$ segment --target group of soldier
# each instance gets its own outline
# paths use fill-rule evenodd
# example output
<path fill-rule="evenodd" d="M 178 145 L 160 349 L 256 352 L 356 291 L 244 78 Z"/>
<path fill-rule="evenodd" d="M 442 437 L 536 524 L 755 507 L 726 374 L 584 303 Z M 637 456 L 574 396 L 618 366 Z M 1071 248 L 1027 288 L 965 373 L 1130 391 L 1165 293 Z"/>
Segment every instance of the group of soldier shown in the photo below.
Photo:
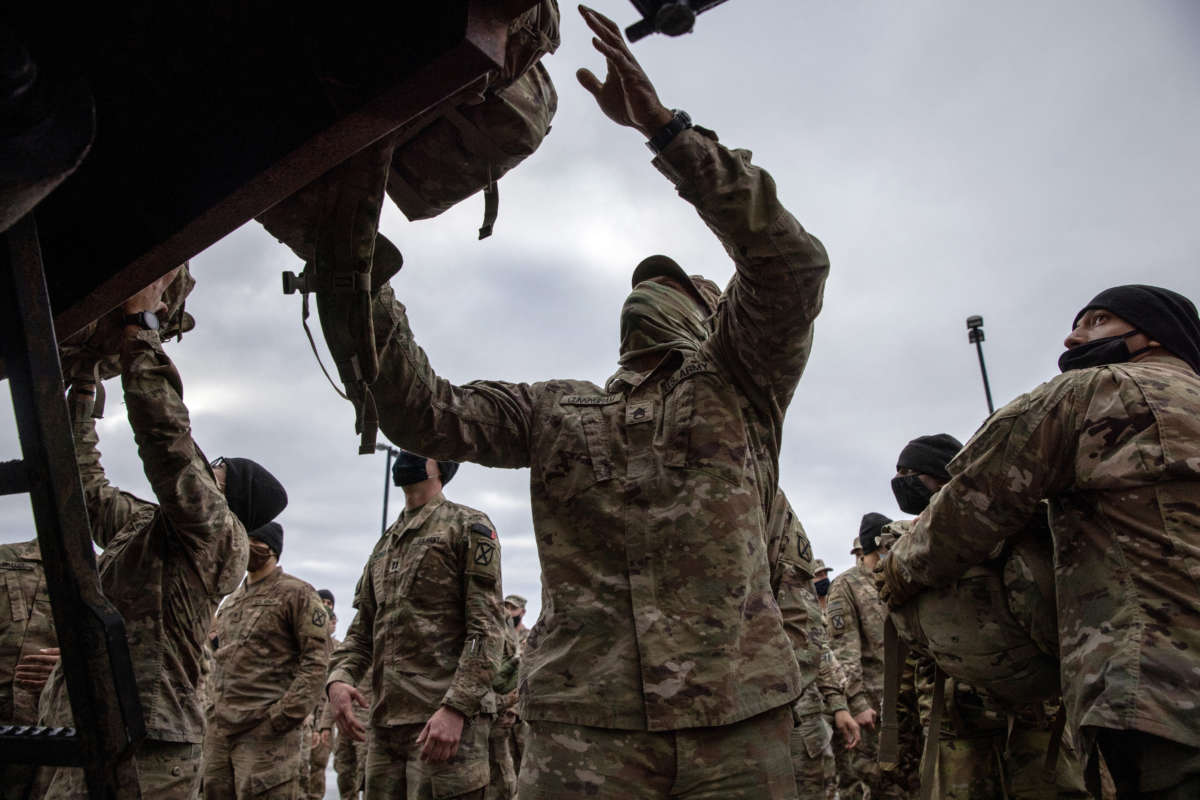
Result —
<path fill-rule="evenodd" d="M 611 119 L 644 133 L 661 171 L 719 239 L 736 267 L 725 291 L 662 255 L 638 263 L 621 313 L 618 369 L 603 385 L 577 380 L 453 384 L 435 373 L 389 283 L 372 294 L 379 372 L 372 388 L 382 432 L 406 450 L 392 473 L 406 506 L 366 559 L 345 641 L 331 647 L 332 601 L 278 568 L 286 491 L 263 466 L 244 458 L 207 459 L 193 441 L 179 377 L 151 323 L 171 274 L 126 301 L 119 370 L 127 413 L 157 504 L 111 488 L 100 469 L 94 420 L 103 410 L 103 383 L 87 374 L 72 376 L 68 396 L 103 591 L 124 616 L 148 734 L 135 753 L 143 797 L 296 797 L 303 738 L 312 764 L 323 763 L 332 727 L 353 751 L 354 770 L 339 771 L 339 788 L 371 798 L 794 798 L 1115 796 L 1159 800 L 1200 797 L 1200 624 L 1200 320 L 1187 298 L 1156 286 L 1118 286 L 1089 301 L 1073 322 L 1058 376 L 995 413 L 965 446 L 946 434 L 919 436 L 901 449 L 892 486 L 907 521 L 865 514 L 855 547 L 859 564 L 830 583 L 778 481 L 784 416 L 810 354 L 829 264 L 825 249 L 779 202 L 771 176 L 682 113 L 665 108 L 612 21 L 580 7 L 609 72 L 603 81 L 583 69 L 577 77 Z M 1061 680 L 1059 697 L 1023 704 L 953 677 L 953 656 L 890 646 L 887 620 L 995 556 L 1032 519 L 1042 520 L 1058 601 L 1048 627 Z M 542 583 L 541 614 L 524 642 L 511 620 L 524 603 L 503 595 L 498 531 L 484 513 L 452 502 L 441 492 L 461 462 L 527 469 Z M 39 647 L 18 671 L 23 686 L 44 680 L 39 720 L 69 725 L 70 707 L 54 653 Z M 47 779 L 46 798 L 82 797 L 80 773 L 64 767 Z M 46 613 L 43 602 L 8 585 L 15 620 Z M 5 556 L 4 569 L 19 575 L 37 554 L 30 547 Z"/>

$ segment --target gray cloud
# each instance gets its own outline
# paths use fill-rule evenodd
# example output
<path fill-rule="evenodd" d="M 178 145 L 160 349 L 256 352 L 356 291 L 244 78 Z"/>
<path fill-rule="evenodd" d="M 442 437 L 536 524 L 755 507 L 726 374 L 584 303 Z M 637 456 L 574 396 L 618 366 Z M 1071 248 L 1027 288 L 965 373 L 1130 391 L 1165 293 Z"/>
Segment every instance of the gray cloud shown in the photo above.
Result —
<path fill-rule="evenodd" d="M 749 147 L 773 175 L 790 210 L 829 246 L 833 264 L 811 363 L 795 395 L 784 434 L 781 479 L 822 558 L 838 569 L 850 564 L 849 543 L 865 510 L 899 516 L 887 486 L 899 448 L 912 436 L 944 430 L 966 440 L 986 415 L 977 364 L 962 321 L 969 313 L 984 315 L 993 392 L 1000 404 L 1050 377 L 1072 314 L 1099 289 L 1122 282 L 1155 282 L 1200 298 L 1195 256 L 1200 250 L 1200 168 L 1193 137 L 1200 124 L 1200 52 L 1194 47 L 1200 19 L 1194 2 L 1092 2 L 965 4 L 938 2 L 826 4 L 740 0 L 703 14 L 691 37 L 647 39 L 634 47 L 668 105 L 685 108 L 730 145 Z M 475 241 L 483 204 L 477 196 L 433 221 L 410 223 L 389 207 L 381 226 L 406 255 L 406 266 L 394 284 L 435 367 L 450 380 L 574 377 L 602 381 L 615 367 L 617 316 L 635 260 L 651 252 L 669 252 L 689 268 L 725 282 L 732 266 L 712 235 L 653 167 L 638 135 L 608 123 L 572 77 L 577 65 L 603 69 L 582 23 L 564 5 L 564 45 L 548 63 L 560 94 L 559 113 L 543 148 L 500 184 L 501 214 L 492 239 Z M 278 293 L 278 271 L 298 268 L 294 257 L 252 222 L 194 260 L 196 332 L 168 348 L 183 377 L 197 440 L 210 456 L 239 453 L 259 459 L 283 479 L 293 500 L 281 519 L 287 531 L 284 567 L 338 594 L 341 629 L 350 621 L 349 599 L 380 525 L 384 458 L 357 456 L 352 410 L 325 384 L 299 328 L 299 300 Z M 528 504 L 528 473 L 465 466 L 447 496 L 487 511 L 501 533 L 505 590 L 529 596 L 531 620 L 539 612 L 539 572 Z M 149 498 L 114 382 L 101 445 L 112 482 Z M 29 537 L 32 527 L 25 498 L 0 498 L 3 541 Z M 610 0 L 597 4 L 624 25 L 635 17 L 629 3 Z M 5 411 L 0 434 L 6 453 L 18 451 L 11 415 Z"/>

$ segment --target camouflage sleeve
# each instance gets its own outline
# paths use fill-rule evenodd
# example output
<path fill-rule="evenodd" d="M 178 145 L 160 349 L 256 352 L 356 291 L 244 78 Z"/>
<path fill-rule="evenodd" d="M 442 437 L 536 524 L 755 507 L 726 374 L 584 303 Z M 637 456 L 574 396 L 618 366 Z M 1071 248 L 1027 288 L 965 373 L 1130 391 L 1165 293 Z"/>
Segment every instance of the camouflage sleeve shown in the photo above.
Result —
<path fill-rule="evenodd" d="M 838 668 L 838 663 L 831 647 L 823 625 L 818 624 L 814 628 L 813 637 L 818 637 L 821 653 L 817 677 L 817 687 L 823 697 L 826 711 L 831 714 L 841 710 L 848 710 L 848 705 L 843 689 L 842 677 Z"/>
<path fill-rule="evenodd" d="M 889 556 L 890 568 L 912 586 L 941 586 L 955 579 L 970 567 L 986 560 L 1000 541 L 1025 528 L 1043 498 L 1065 490 L 1073 481 L 1077 434 L 1073 434 L 1080 379 L 1068 373 L 1019 398 L 993 414 L 948 466 L 952 479 L 934 495 L 928 508 L 919 516 L 908 533 L 897 540 Z"/>
<path fill-rule="evenodd" d="M 764 416 L 778 426 L 810 354 L 814 321 L 820 309 L 830 264 L 825 249 L 779 202 L 774 181 L 766 171 L 752 164 L 750 151 L 725 149 L 711 131 L 695 127 L 678 135 L 653 164 L 674 183 L 680 196 L 694 205 L 705 223 L 717 236 L 736 265 L 736 273 L 726 290 L 716 316 L 715 334 L 705 345 Z"/>
<path fill-rule="evenodd" d="M 857 714 L 871 707 L 870 699 L 866 692 L 862 671 L 861 656 L 860 621 L 856 605 L 847 581 L 839 578 L 831 584 L 826 611 L 829 620 L 830 646 L 841 667 L 845 683 L 844 692 L 851 713 Z"/>
<path fill-rule="evenodd" d="M 379 376 L 372 388 L 378 407 L 381 430 L 395 443 L 436 459 L 475 462 L 491 467 L 521 468 L 529 466 L 530 421 L 534 405 L 534 391 L 529 385 L 494 381 L 476 381 L 459 387 L 436 375 L 423 349 L 415 343 L 403 304 L 396 300 L 390 286 L 383 286 L 373 302 L 373 316 L 380 363 Z"/>
<path fill-rule="evenodd" d="M 71 413 L 77 464 L 82 483 L 92 536 L 98 547 L 106 547 L 113 536 L 137 516 L 143 516 L 148 523 L 157 509 L 153 504 L 121 491 L 110 484 L 101 465 L 95 419 L 92 415 L 96 389 L 96 384 L 75 382 L 68 391 L 68 403 Z"/>
<path fill-rule="evenodd" d="M 163 350 L 156 331 L 140 331 L 134 336 L 126 336 L 122 350 L 122 377 L 127 413 L 145 473 L 178 542 L 188 551 L 207 590 L 214 595 L 226 595 L 236 588 L 244 574 L 249 552 L 245 527 L 230 510 L 205 457 L 191 437 L 190 417 L 182 399 L 183 392 L 179 374 Z"/>
<path fill-rule="evenodd" d="M 372 665 L 374 623 L 377 606 L 374 593 L 369 560 L 355 588 L 353 607 L 357 610 L 342 644 L 331 655 L 325 693 L 328 697 L 328 685 L 337 682 L 344 682 L 356 688 Z"/>
<path fill-rule="evenodd" d="M 456 709 L 470 719 L 482 711 L 492 712 L 496 709 L 484 707 L 485 698 L 491 693 L 504 642 L 500 555 L 499 541 L 493 524 L 486 517 L 467 523 L 461 554 L 463 569 L 466 634 L 455 675 L 440 704 Z"/>
<path fill-rule="evenodd" d="M 313 588 L 306 586 L 292 591 L 288 599 L 290 621 L 300 654 L 299 661 L 291 683 L 285 692 L 268 710 L 267 715 L 273 729 L 278 732 L 290 730 L 300 725 L 316 707 L 329 663 L 329 640 L 327 630 L 327 610 Z"/>

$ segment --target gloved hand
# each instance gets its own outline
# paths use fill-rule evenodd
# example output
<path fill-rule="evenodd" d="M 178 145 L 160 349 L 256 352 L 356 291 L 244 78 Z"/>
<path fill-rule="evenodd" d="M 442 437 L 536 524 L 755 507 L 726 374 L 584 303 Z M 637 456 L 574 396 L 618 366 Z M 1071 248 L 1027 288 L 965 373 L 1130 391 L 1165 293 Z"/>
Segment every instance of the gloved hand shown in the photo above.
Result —
<path fill-rule="evenodd" d="M 891 609 L 899 608 L 921 591 L 922 587 L 908 579 L 901 568 L 900 562 L 890 553 L 878 563 L 873 572 L 873 579 L 881 600 Z"/>

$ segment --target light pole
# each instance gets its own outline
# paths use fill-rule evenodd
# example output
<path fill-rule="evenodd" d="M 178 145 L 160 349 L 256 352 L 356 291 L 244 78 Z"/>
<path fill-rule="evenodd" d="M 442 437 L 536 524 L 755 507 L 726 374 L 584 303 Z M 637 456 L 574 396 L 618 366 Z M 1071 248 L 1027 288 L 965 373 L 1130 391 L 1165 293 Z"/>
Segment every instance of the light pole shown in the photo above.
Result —
<path fill-rule="evenodd" d="M 386 532 L 388 524 L 388 516 L 389 494 L 391 479 L 391 466 L 393 457 L 402 452 L 398 449 L 386 444 L 377 444 L 375 449 L 382 452 L 386 452 L 385 482 L 384 486 L 383 503 L 383 509 L 381 527 L 381 536 Z"/>
<path fill-rule="evenodd" d="M 982 377 L 989 414 L 994 413 L 994 409 L 991 392 L 982 349 L 982 343 L 985 339 L 982 316 L 973 315 L 966 318 L 966 324 L 968 331 L 968 342 L 976 345 L 978 358 Z"/>

